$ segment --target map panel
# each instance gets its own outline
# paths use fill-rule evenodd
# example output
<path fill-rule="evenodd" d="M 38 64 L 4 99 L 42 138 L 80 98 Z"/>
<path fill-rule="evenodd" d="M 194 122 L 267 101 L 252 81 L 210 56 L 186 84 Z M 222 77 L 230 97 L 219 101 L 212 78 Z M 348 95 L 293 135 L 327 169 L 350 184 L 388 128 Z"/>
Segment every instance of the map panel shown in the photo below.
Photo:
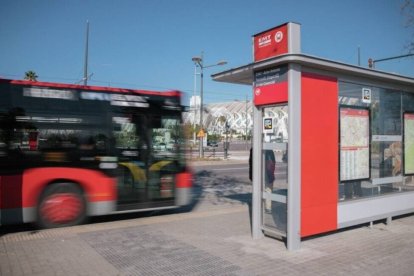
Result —
<path fill-rule="evenodd" d="M 341 108 L 340 113 L 340 180 L 345 181 L 363 179 L 369 178 L 370 167 L 369 158 L 370 158 L 369 151 L 369 111 L 365 109 L 345 108 Z"/>

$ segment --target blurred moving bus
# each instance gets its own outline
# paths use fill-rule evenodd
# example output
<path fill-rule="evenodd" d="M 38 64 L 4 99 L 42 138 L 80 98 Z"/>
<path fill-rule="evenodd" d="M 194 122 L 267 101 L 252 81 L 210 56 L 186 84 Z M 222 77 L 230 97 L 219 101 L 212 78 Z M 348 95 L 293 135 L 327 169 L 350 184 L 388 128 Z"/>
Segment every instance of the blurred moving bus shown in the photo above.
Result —
<path fill-rule="evenodd" d="M 160 92 L 100 87 L 24 81 L 0 79 L 0 225 L 33 222 L 44 228 L 75 225 L 83 222 L 86 217 L 122 212 L 153 210 L 176 207 L 189 204 L 191 200 L 191 175 L 186 167 L 183 142 L 181 93 L 177 91 Z"/>

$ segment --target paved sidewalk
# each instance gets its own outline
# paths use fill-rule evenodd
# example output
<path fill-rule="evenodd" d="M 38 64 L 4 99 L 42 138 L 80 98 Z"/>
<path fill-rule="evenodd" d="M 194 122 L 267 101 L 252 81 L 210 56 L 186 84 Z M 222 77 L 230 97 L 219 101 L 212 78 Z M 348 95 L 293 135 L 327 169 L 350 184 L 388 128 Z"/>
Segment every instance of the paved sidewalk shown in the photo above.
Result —
<path fill-rule="evenodd" d="M 250 221 L 248 204 L 229 203 L 203 211 L 165 215 L 85 225 L 68 228 L 5 234 L 0 237 L 0 275 L 168 275 L 376 275 L 414 275 L 414 215 L 398 218 L 389 225 L 378 223 L 371 228 L 363 226 L 303 241 L 301 249 L 293 252 L 288 252 L 283 242 L 270 238 L 252 240 L 250 233 Z"/>

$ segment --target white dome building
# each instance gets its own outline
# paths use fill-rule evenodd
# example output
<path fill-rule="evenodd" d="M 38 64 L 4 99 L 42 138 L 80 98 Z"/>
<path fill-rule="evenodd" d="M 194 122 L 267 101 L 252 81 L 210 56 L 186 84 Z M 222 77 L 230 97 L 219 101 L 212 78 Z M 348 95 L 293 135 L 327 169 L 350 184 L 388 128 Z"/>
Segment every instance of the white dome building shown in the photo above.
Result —
<path fill-rule="evenodd" d="M 252 125 L 252 117 L 253 113 L 251 101 L 235 101 L 231 102 L 204 104 L 203 123 L 204 127 L 207 132 L 213 134 L 225 134 L 226 121 L 230 128 L 228 129 L 241 135 L 246 135 L 246 130 L 248 135 L 251 133 Z M 198 125 L 200 118 L 199 114 L 200 110 L 199 105 L 199 99 L 191 97 L 189 111 L 184 113 L 184 123 Z"/>

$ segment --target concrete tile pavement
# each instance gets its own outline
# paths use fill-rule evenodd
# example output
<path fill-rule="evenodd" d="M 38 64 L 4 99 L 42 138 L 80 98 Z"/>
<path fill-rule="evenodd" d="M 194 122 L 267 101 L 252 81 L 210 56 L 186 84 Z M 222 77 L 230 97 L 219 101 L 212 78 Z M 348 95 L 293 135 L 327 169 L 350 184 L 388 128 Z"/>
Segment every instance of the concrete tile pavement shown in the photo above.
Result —
<path fill-rule="evenodd" d="M 250 234 L 250 220 L 248 204 L 224 204 L 211 209 L 197 212 L 173 214 L 92 224 L 67 228 L 5 234 L 0 237 L 0 275 L 200 275 L 398 275 L 414 275 L 414 216 L 408 216 L 395 219 L 389 226 L 379 222 L 371 228 L 362 226 L 302 241 L 301 250 L 288 252 L 283 242 L 270 238 L 252 240 Z"/>

